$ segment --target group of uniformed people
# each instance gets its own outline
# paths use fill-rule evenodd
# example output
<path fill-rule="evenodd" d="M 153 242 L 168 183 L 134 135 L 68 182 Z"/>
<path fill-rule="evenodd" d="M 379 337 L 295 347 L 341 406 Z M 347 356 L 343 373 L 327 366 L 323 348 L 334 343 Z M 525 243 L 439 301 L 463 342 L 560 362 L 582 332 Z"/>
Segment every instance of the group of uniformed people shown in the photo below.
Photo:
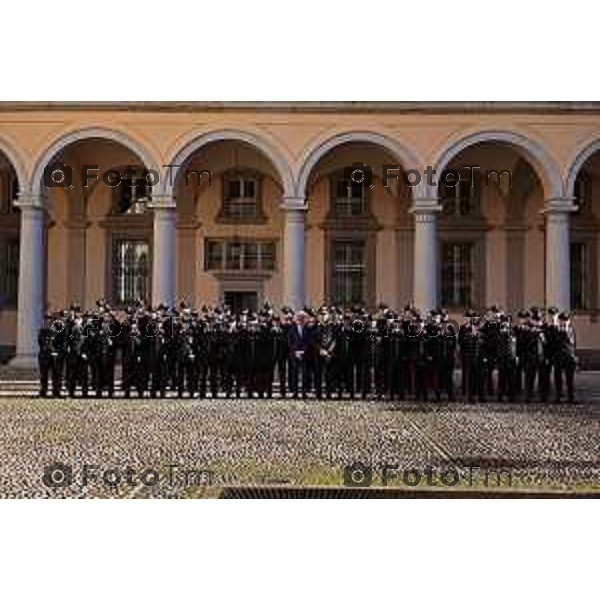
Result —
<path fill-rule="evenodd" d="M 517 321 L 494 305 L 483 314 L 468 310 L 461 325 L 451 320 L 445 309 L 423 313 L 410 304 L 398 313 L 381 304 L 372 314 L 359 307 L 344 309 L 330 305 L 296 312 L 286 306 L 277 312 L 268 303 L 255 313 L 246 309 L 236 314 L 226 306 L 203 306 L 199 311 L 182 303 L 178 309 L 161 305 L 154 309 L 139 302 L 122 313 L 100 300 L 95 311 L 82 311 L 77 304 L 57 314 L 46 314 L 39 336 L 40 395 L 96 395 L 115 395 L 115 376 L 119 371 L 123 396 L 165 396 L 169 390 L 181 397 L 273 397 L 359 398 L 435 400 L 462 398 L 467 401 L 504 400 L 575 400 L 574 376 L 576 368 L 575 337 L 569 314 L 550 307 L 546 312 L 536 307 L 518 313 Z M 460 368 L 460 384 L 454 384 L 455 369 Z"/>

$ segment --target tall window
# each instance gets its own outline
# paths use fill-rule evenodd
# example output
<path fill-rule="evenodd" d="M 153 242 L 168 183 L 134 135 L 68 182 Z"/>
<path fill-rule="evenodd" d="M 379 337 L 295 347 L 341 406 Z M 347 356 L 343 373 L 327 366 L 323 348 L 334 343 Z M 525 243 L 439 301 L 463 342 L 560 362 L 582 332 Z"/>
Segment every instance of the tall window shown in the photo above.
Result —
<path fill-rule="evenodd" d="M 571 296 L 570 301 L 572 309 L 585 310 L 589 308 L 589 303 L 587 291 L 588 285 L 587 260 L 587 247 L 585 243 L 570 243 L 570 262 L 571 266 L 570 273 L 570 290 Z"/>
<path fill-rule="evenodd" d="M 259 193 L 259 182 L 257 177 L 248 173 L 243 173 L 233 172 L 225 174 L 223 187 L 224 191 L 223 204 L 220 216 L 231 219 L 251 219 L 260 216 Z"/>
<path fill-rule="evenodd" d="M 149 300 L 149 243 L 143 240 L 116 239 L 114 243 L 113 252 L 113 289 L 114 301 L 118 304 L 128 304 L 138 299 Z"/>
<path fill-rule="evenodd" d="M 442 248 L 442 302 L 445 307 L 465 307 L 474 305 L 474 245 L 470 243 L 443 243 Z"/>
<path fill-rule="evenodd" d="M 18 240 L 10 240 L 6 241 L 2 240 L 0 243 L 0 309 L 4 306 L 13 306 L 17 305 L 18 287 L 19 259 L 19 244 Z"/>
<path fill-rule="evenodd" d="M 221 240 L 209 239 L 205 241 L 205 270 L 250 271 L 274 271 L 276 262 L 275 249 L 276 245 L 274 241 L 266 240 L 236 239 L 225 239 Z"/>
<path fill-rule="evenodd" d="M 365 214 L 366 210 L 366 190 L 362 183 L 358 183 L 353 181 L 348 181 L 341 179 L 335 179 L 333 183 L 335 187 L 333 197 L 333 213 L 337 216 L 357 216 Z"/>
<path fill-rule="evenodd" d="M 461 175 L 461 180 L 451 187 L 440 182 L 440 191 L 442 202 L 443 214 L 447 216 L 465 216 L 477 214 L 478 204 L 479 187 L 476 181 L 473 187 L 469 178 Z"/>
<path fill-rule="evenodd" d="M 364 241 L 340 241 L 333 241 L 332 286 L 332 299 L 334 303 L 344 306 L 355 304 L 365 304 L 366 282 L 366 254 Z"/>

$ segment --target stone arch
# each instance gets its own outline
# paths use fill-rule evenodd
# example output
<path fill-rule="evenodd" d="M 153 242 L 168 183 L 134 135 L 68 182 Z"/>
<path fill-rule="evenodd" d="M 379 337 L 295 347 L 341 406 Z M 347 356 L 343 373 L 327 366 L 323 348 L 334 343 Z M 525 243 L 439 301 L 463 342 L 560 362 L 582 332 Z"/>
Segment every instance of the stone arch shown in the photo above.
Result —
<path fill-rule="evenodd" d="M 568 169 L 566 173 L 565 190 L 566 197 L 574 197 L 575 193 L 575 184 L 577 177 L 587 160 L 597 152 L 600 152 L 600 139 L 596 139 L 591 142 L 587 142 L 582 146 L 578 150 L 575 154 L 574 158 L 568 162 Z"/>
<path fill-rule="evenodd" d="M 0 136 L 0 154 L 3 154 L 14 169 L 16 173 L 20 190 L 23 192 L 26 190 L 28 181 L 26 176 L 25 163 L 20 151 L 17 150 L 15 146 L 4 137 Z"/>
<path fill-rule="evenodd" d="M 281 151 L 270 142 L 255 133 L 243 130 L 223 129 L 208 132 L 187 137 L 183 143 L 178 145 L 167 157 L 166 165 L 183 165 L 195 152 L 211 143 L 222 141 L 242 142 L 248 144 L 268 158 L 275 168 L 280 179 L 284 192 L 284 196 L 293 196 L 293 179 L 291 170 L 287 161 Z M 172 195 L 177 173 L 173 176 L 164 177 L 161 192 L 166 195 Z"/>
<path fill-rule="evenodd" d="M 75 142 L 94 139 L 112 141 L 120 144 L 135 154 L 147 169 L 158 169 L 159 163 L 155 156 L 147 147 L 124 132 L 113 129 L 98 127 L 91 127 L 73 131 L 63 134 L 52 141 L 35 161 L 30 182 L 32 197 L 39 197 L 43 195 L 42 179 L 44 170 L 57 153 Z"/>
<path fill-rule="evenodd" d="M 553 198 L 562 196 L 563 188 L 559 169 L 553 158 L 549 155 L 541 143 L 516 132 L 499 130 L 488 130 L 475 132 L 450 141 L 435 156 L 433 162 L 437 177 L 446 169 L 452 160 L 458 156 L 460 152 L 474 145 L 482 143 L 499 143 L 508 145 L 523 153 L 524 157 L 530 162 L 542 183 L 545 198 Z"/>
<path fill-rule="evenodd" d="M 371 131 L 351 131 L 339 133 L 319 142 L 305 151 L 301 160 L 296 179 L 295 195 L 299 197 L 305 197 L 307 192 L 307 186 L 310 175 L 318 163 L 327 153 L 340 145 L 355 142 L 369 143 L 387 150 L 398 159 L 403 168 L 423 170 L 423 162 L 417 152 L 407 144 L 385 134 Z"/>

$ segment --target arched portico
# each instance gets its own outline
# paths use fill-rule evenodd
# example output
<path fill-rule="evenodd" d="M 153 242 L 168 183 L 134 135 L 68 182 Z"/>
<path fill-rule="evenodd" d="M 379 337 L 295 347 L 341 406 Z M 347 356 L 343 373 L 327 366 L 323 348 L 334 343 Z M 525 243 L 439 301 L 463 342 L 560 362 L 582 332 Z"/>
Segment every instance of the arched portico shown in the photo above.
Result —
<path fill-rule="evenodd" d="M 275 168 L 284 191 L 284 196 L 293 195 L 294 186 L 292 174 L 288 161 L 281 150 L 276 147 L 274 143 L 251 131 L 232 129 L 224 129 L 200 133 L 191 134 L 181 141 L 167 153 L 165 165 L 178 169 L 185 165 L 196 152 L 213 143 L 227 141 L 244 143 L 252 147 L 269 159 Z M 177 175 L 175 171 L 172 177 L 163 177 L 163 184 L 161 188 L 161 193 L 171 198 Z"/>
<path fill-rule="evenodd" d="M 600 137 L 590 142 L 588 141 L 578 148 L 573 157 L 568 161 L 565 176 L 565 195 L 568 197 L 575 197 L 575 183 L 580 172 L 585 163 L 595 154 L 600 151 Z"/>
<path fill-rule="evenodd" d="M 600 137 L 596 135 L 575 148 L 564 168 L 566 197 L 573 197 L 577 207 L 577 211 L 570 220 L 570 252 L 572 309 L 583 313 L 596 310 L 598 305 L 599 259 L 598 249 L 600 245 L 600 197 L 598 181 L 600 170 Z"/>
<path fill-rule="evenodd" d="M 434 156 L 433 162 L 438 178 L 462 151 L 479 144 L 499 144 L 511 147 L 530 164 L 542 184 L 544 200 L 544 213 L 546 218 L 545 237 L 545 301 L 547 305 L 553 305 L 563 309 L 568 309 L 570 300 L 569 247 L 569 215 L 574 209 L 572 199 L 565 191 L 557 162 L 552 157 L 541 142 L 513 131 L 500 130 L 475 131 L 451 140 Z"/>
<path fill-rule="evenodd" d="M 288 156 L 271 140 L 252 131 L 235 129 L 222 129 L 200 133 L 192 133 L 166 153 L 166 164 L 170 171 L 170 176 L 164 177 L 161 192 L 166 206 L 170 206 L 173 214 L 175 205 L 175 186 L 184 166 L 188 164 L 194 155 L 211 145 L 227 142 L 236 143 L 249 147 L 267 159 L 273 169 L 283 191 L 282 206 L 286 216 L 283 231 L 283 288 L 284 302 L 299 309 L 304 303 L 303 283 L 292 283 L 293 278 L 299 279 L 298 271 L 302 270 L 302 278 L 304 267 L 299 264 L 301 253 L 298 249 L 301 240 L 303 248 L 304 227 L 298 225 L 297 220 L 289 219 L 293 211 L 288 210 L 290 205 L 287 199 L 294 196 L 294 182 Z M 175 223 L 173 218 L 172 223 L 164 225 L 161 236 L 166 240 L 175 239 Z M 167 271 L 170 265 L 165 265 Z"/>
<path fill-rule="evenodd" d="M 322 160 L 330 153 L 344 145 L 357 144 L 366 144 L 383 150 L 395 160 L 400 170 L 394 174 L 401 177 L 401 172 L 407 173 L 413 170 L 419 174 L 420 184 L 407 186 L 415 221 L 414 234 L 413 296 L 418 305 L 425 309 L 433 308 L 436 304 L 437 292 L 436 279 L 428 275 L 435 264 L 435 254 L 432 250 L 435 234 L 437 202 L 435 198 L 435 191 L 426 184 L 425 163 L 421 155 L 407 142 L 387 133 L 366 130 L 344 131 L 322 139 L 305 150 L 298 165 L 296 181 L 296 197 L 305 199 L 311 175 Z"/>
<path fill-rule="evenodd" d="M 18 317 L 17 303 L 18 291 L 19 251 L 20 241 L 20 216 L 15 207 L 16 194 L 25 183 L 24 176 L 23 162 L 19 152 L 11 143 L 4 139 L 0 139 L 0 279 L 0 334 L 6 341 L 0 347 L 2 351 L 7 350 L 12 345 L 16 331 L 16 321 Z"/>
<path fill-rule="evenodd" d="M 31 198 L 42 198 L 45 194 L 43 182 L 44 171 L 54 158 L 63 150 L 76 142 L 95 139 L 113 141 L 125 147 L 138 157 L 146 169 L 159 169 L 160 161 L 157 154 L 128 134 L 119 130 L 100 127 L 90 127 L 68 132 L 59 136 L 48 145 L 35 161 L 30 180 Z"/>
<path fill-rule="evenodd" d="M 563 188 L 558 165 L 548 153 L 541 143 L 516 132 L 501 130 L 488 130 L 486 131 L 478 131 L 449 140 L 432 158 L 432 165 L 436 171 L 438 178 L 443 173 L 453 159 L 470 146 L 483 143 L 497 143 L 509 145 L 522 154 L 530 162 L 543 185 L 545 198 L 552 198 L 563 197 Z"/>
<path fill-rule="evenodd" d="M 155 154 L 144 145 L 127 134 L 119 130 L 100 127 L 88 127 L 63 133 L 52 140 L 33 162 L 31 173 L 26 185 L 20 192 L 18 204 L 21 211 L 21 237 L 18 305 L 17 352 L 13 365 L 29 367 L 35 364 L 36 348 L 36 336 L 41 324 L 44 304 L 45 219 L 48 191 L 44 183 L 44 172 L 48 165 L 76 144 L 91 141 L 113 142 L 129 151 L 148 169 L 157 169 L 158 162 Z M 78 252 L 71 256 L 80 260 L 85 253 Z M 75 164 L 68 167 L 75 168 Z"/>
<path fill-rule="evenodd" d="M 309 178 L 315 167 L 324 156 L 335 148 L 345 144 L 359 142 L 381 147 L 391 153 L 405 170 L 412 169 L 423 171 L 424 163 L 416 151 L 407 144 L 396 139 L 386 134 L 370 131 L 349 131 L 339 133 L 321 140 L 306 149 L 298 163 L 296 178 L 295 195 L 299 197 L 305 197 Z"/>
<path fill-rule="evenodd" d="M 16 174 L 20 189 L 22 190 L 26 188 L 28 184 L 28 180 L 25 165 L 26 164 L 20 150 L 11 142 L 6 138 L 0 135 L 0 154 L 3 154 L 14 169 Z"/>

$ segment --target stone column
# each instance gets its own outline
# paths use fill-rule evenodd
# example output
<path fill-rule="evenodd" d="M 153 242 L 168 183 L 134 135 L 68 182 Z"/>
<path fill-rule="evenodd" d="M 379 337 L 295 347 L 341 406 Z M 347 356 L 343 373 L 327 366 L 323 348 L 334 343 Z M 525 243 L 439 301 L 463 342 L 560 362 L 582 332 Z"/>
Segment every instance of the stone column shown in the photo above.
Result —
<path fill-rule="evenodd" d="M 153 198 L 148 206 L 153 209 L 154 215 L 153 223 L 152 280 L 152 304 L 156 306 L 161 303 L 170 306 L 174 306 L 176 294 L 176 274 L 177 270 L 176 257 L 176 204 L 172 197 L 159 196 Z"/>
<path fill-rule="evenodd" d="M 15 205 L 19 207 L 21 212 L 19 270 L 17 335 L 16 356 L 11 362 L 11 366 L 18 368 L 36 368 L 38 347 L 37 340 L 38 333 L 43 321 L 44 299 L 44 262 L 45 258 L 44 239 L 44 227 L 45 211 L 41 198 L 20 196 Z"/>
<path fill-rule="evenodd" d="M 66 222 L 69 264 L 67 265 L 68 297 L 69 304 L 76 303 L 84 307 L 85 305 L 86 270 L 87 250 L 86 233 L 90 223 L 86 221 L 85 215 L 75 215 Z"/>
<path fill-rule="evenodd" d="M 178 276 L 176 288 L 180 299 L 196 307 L 200 302 L 201 298 L 197 297 L 197 285 L 196 285 L 199 260 L 197 232 L 201 225 L 200 221 L 192 214 L 178 216 L 176 228 L 178 240 L 177 244 L 178 260 L 178 265 L 177 272 Z"/>
<path fill-rule="evenodd" d="M 571 198 L 554 198 L 546 201 L 543 210 L 546 220 L 545 252 L 546 256 L 545 275 L 545 295 L 546 307 L 555 306 L 561 310 L 569 310 L 570 304 L 570 253 L 569 214 L 577 209 Z"/>
<path fill-rule="evenodd" d="M 305 227 L 307 207 L 303 197 L 288 197 L 283 200 L 281 207 L 284 213 L 283 260 L 282 264 L 283 274 L 283 303 L 298 311 L 304 306 L 306 300 L 305 277 L 305 259 L 306 255 L 305 242 Z"/>
<path fill-rule="evenodd" d="M 423 198 L 416 198 L 411 209 L 415 219 L 414 252 L 414 271 L 413 275 L 414 285 L 414 303 L 417 308 L 423 311 L 430 310 L 438 306 L 439 301 L 438 290 L 439 271 L 438 260 L 437 215 L 441 211 L 441 207 L 437 199 Z"/>

